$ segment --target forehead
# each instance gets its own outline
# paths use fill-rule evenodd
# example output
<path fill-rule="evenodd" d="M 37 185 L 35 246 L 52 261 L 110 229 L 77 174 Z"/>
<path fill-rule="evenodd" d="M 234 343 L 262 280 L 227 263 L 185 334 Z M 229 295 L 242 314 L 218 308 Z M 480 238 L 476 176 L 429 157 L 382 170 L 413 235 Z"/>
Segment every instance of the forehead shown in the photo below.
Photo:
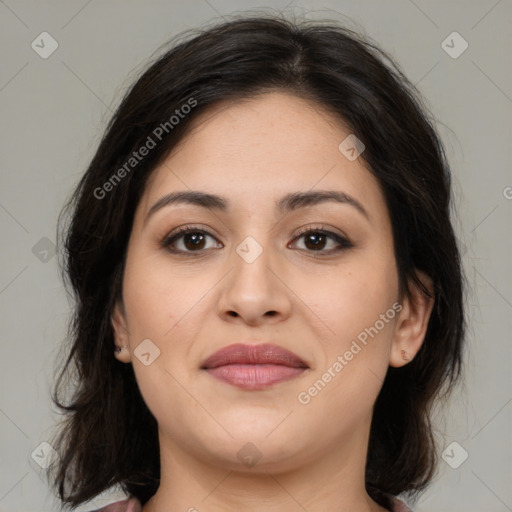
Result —
<path fill-rule="evenodd" d="M 339 144 L 351 134 L 342 121 L 315 103 L 281 92 L 273 92 L 234 102 L 224 102 L 204 112 L 193 120 L 186 135 L 163 162 L 153 171 L 141 202 L 142 208 L 146 213 L 162 195 L 177 190 L 200 190 L 231 197 L 230 203 L 242 207 L 257 203 L 261 208 L 274 207 L 276 200 L 291 192 L 319 189 L 335 189 L 359 198 L 377 217 L 383 214 L 384 200 L 377 180 L 365 166 L 361 158 L 351 161 L 339 149 Z"/>

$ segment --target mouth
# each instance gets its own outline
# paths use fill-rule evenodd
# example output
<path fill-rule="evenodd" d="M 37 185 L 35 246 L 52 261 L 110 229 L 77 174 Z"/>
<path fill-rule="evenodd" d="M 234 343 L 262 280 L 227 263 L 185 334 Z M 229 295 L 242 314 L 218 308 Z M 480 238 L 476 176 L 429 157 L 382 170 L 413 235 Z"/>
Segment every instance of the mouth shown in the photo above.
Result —
<path fill-rule="evenodd" d="M 296 378 L 309 368 L 303 360 L 295 354 L 276 345 L 266 344 L 253 345 L 241 344 L 234 344 L 217 351 L 206 359 L 201 365 L 201 369 L 206 371 L 212 377 L 242 389 L 251 390 L 264 389 L 275 384 Z"/>

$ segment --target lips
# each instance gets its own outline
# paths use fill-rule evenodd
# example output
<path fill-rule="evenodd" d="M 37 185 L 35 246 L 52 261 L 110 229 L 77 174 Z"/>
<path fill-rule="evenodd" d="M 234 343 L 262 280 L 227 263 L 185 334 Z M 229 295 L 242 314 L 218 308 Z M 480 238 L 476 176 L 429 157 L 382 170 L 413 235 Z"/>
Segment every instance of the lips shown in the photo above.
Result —
<path fill-rule="evenodd" d="M 201 368 L 213 377 L 220 380 L 243 389 L 252 390 L 263 389 L 276 383 L 286 381 L 298 376 L 309 367 L 300 357 L 293 353 L 276 345 L 266 344 L 253 345 L 239 344 L 234 344 L 220 350 L 211 355 L 202 363 Z"/>
<path fill-rule="evenodd" d="M 245 364 L 250 365 L 265 364 L 280 365 L 295 368 L 307 368 L 307 364 L 295 354 L 277 345 L 265 344 L 255 345 L 235 344 L 226 347 L 214 353 L 205 360 L 202 365 L 202 369 L 211 369 L 226 365 L 237 364 Z"/>

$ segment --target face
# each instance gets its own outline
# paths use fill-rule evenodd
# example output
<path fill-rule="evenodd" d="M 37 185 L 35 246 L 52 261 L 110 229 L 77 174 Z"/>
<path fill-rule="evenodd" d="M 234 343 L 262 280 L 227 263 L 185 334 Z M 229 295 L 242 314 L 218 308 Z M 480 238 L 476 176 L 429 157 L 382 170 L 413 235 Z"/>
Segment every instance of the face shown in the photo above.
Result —
<path fill-rule="evenodd" d="M 290 468 L 358 440 L 369 427 L 372 408 L 389 365 L 399 366 L 401 343 L 405 342 L 400 319 L 410 310 L 399 302 L 398 281 L 390 220 L 385 200 L 377 181 L 359 159 L 349 159 L 338 147 L 350 133 L 340 122 L 314 104 L 278 91 L 216 108 L 194 121 L 193 130 L 153 173 L 137 209 L 128 248 L 123 285 L 123 307 L 116 307 L 113 317 L 116 344 L 129 346 L 117 359 L 132 364 L 143 398 L 158 422 L 162 445 L 226 468 L 242 468 L 244 454 L 257 455 L 261 469 Z M 301 369 L 238 365 L 236 371 L 222 370 L 216 373 L 201 366 L 216 351 L 234 344 L 254 345 L 271 344 L 289 351 L 304 363 Z M 224 207 L 211 200 L 209 207 L 189 201 L 155 205 L 168 194 L 191 191 L 219 196 Z M 289 194 L 315 194 L 319 192 L 336 193 L 339 200 L 316 199 L 289 201 Z M 411 343 L 408 349 L 411 358 L 420 344 Z"/>

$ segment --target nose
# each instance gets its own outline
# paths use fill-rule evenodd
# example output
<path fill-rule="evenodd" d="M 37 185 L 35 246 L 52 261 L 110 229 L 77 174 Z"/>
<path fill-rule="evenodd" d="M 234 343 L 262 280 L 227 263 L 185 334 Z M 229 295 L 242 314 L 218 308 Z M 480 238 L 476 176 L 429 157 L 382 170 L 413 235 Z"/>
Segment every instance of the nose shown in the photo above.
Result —
<path fill-rule="evenodd" d="M 266 323 L 276 324 L 286 319 L 290 316 L 292 309 L 291 295 L 293 294 L 289 286 L 287 286 L 285 273 L 282 267 L 278 265 L 276 261 L 271 261 L 269 250 L 264 250 L 254 261 L 246 260 L 235 251 L 230 261 L 232 269 L 224 279 L 218 301 L 218 314 L 226 321 L 243 323 L 253 326 L 262 325 Z"/>

